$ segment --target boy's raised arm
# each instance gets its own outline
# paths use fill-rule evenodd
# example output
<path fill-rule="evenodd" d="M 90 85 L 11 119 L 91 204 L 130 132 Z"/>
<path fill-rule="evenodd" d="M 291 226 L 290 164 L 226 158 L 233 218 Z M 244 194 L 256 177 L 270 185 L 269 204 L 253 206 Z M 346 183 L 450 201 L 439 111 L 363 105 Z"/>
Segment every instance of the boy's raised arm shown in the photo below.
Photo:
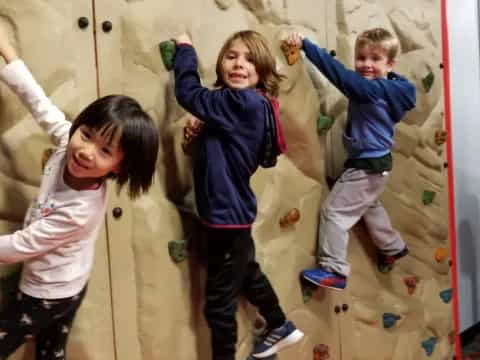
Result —
<path fill-rule="evenodd" d="M 5 29 L 0 26 L 0 56 L 3 57 L 7 64 L 0 72 L 0 77 L 4 83 L 8 85 L 11 90 L 15 92 L 29 110 L 39 124 L 51 137 L 53 142 L 57 145 L 64 145 L 68 140 L 68 135 L 71 123 L 65 119 L 65 115 L 57 107 L 52 104 L 21 59 L 12 45 L 9 40 Z"/>

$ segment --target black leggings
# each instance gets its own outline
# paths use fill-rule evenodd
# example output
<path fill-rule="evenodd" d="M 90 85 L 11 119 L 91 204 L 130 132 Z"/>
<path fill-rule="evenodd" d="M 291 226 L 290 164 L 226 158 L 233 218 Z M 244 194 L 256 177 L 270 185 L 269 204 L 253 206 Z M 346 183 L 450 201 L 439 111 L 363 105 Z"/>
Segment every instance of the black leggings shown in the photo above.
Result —
<path fill-rule="evenodd" d="M 36 342 L 36 360 L 62 360 L 66 359 L 66 346 L 72 323 L 76 313 L 86 293 L 86 286 L 80 293 L 72 297 L 59 299 L 45 299 L 35 298 L 18 291 L 15 299 L 12 304 L 5 309 L 0 314 L 0 360 L 4 360 L 25 342 L 31 338 L 35 338 Z"/>
<path fill-rule="evenodd" d="M 206 232 L 207 254 L 208 258 L 205 315 L 211 331 L 213 360 L 234 360 L 237 337 L 237 327 L 235 315 L 237 307 L 239 295 L 244 295 L 249 302 L 258 308 L 261 315 L 265 318 L 268 327 L 273 328 L 281 326 L 285 320 L 285 315 L 280 307 L 278 299 L 268 279 L 263 273 L 255 259 L 255 248 L 250 229 L 217 229 L 207 228 Z"/>

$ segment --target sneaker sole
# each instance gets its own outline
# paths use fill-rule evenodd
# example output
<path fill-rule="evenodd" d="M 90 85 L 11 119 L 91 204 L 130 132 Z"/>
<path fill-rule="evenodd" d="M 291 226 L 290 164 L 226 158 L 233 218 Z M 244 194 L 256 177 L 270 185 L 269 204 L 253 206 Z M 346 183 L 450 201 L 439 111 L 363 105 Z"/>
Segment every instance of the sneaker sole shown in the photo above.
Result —
<path fill-rule="evenodd" d="M 303 274 L 303 278 L 316 285 L 320 287 L 328 288 L 334 290 L 339 291 L 343 291 L 344 289 L 345 288 L 341 288 L 330 286 L 316 282 L 316 281 L 304 275 Z"/>
<path fill-rule="evenodd" d="M 262 353 L 254 354 L 251 355 L 255 358 L 265 358 L 271 356 L 275 354 L 279 351 L 284 348 L 292 345 L 300 341 L 304 336 L 303 332 L 301 332 L 301 331 L 297 329 L 294 331 L 288 336 L 277 343 L 267 350 Z"/>

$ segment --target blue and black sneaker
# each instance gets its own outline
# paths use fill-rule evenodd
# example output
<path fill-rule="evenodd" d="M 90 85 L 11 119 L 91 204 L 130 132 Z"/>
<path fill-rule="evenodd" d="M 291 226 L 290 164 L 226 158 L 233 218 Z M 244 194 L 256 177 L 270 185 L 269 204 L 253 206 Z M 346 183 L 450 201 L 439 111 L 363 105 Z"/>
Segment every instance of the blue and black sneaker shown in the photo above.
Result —
<path fill-rule="evenodd" d="M 287 320 L 281 327 L 267 331 L 265 336 L 262 341 L 255 346 L 253 351 L 251 355 L 255 358 L 266 358 L 271 356 L 275 354 L 280 350 L 296 343 L 302 339 L 304 335 L 301 331 L 297 329 L 291 321 Z"/>

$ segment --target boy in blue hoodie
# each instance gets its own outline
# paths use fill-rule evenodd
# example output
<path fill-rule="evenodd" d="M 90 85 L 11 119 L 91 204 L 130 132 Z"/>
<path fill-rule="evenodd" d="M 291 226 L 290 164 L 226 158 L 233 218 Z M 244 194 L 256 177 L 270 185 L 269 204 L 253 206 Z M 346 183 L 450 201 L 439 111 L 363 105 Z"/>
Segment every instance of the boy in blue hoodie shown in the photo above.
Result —
<path fill-rule="evenodd" d="M 378 249 L 378 268 L 382 273 L 391 270 L 395 261 L 408 254 L 408 248 L 398 233 L 392 228 L 388 215 L 379 200 L 388 179 L 392 166 L 391 148 L 393 144 L 394 127 L 404 116 L 406 112 L 414 108 L 416 99 L 415 86 L 405 78 L 392 71 L 399 46 L 398 40 L 389 32 L 381 27 L 365 31 L 358 36 L 355 44 L 354 71 L 347 69 L 326 51 L 298 33 L 291 34 L 286 40 L 287 45 L 301 48 L 309 59 L 326 77 L 335 86 L 349 99 L 347 123 L 343 138 L 348 155 L 344 172 L 337 180 L 321 209 L 318 244 L 318 268 L 304 270 L 301 276 L 316 285 L 341 290 L 345 288 L 350 269 L 347 258 L 348 232 L 359 219 L 363 218 L 371 237 Z"/>

